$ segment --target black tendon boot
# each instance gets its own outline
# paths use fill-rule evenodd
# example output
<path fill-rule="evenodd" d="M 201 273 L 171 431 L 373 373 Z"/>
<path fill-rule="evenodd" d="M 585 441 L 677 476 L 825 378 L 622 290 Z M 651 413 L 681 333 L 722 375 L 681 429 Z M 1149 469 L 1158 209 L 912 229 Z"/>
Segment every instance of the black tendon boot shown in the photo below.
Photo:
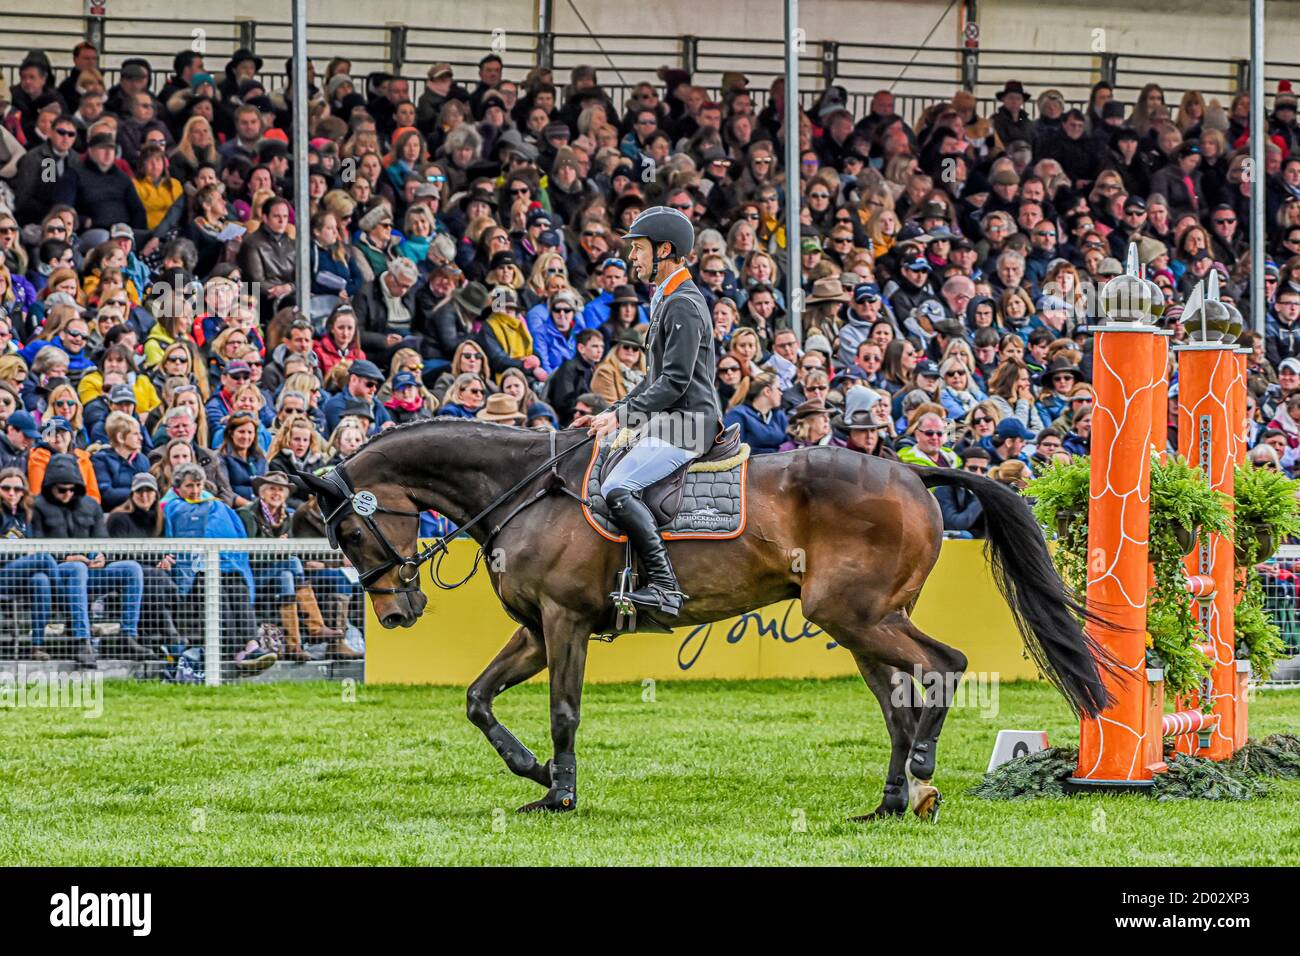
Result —
<path fill-rule="evenodd" d="M 687 597 L 681 591 L 668 557 L 666 548 L 658 532 L 655 520 L 649 508 L 630 491 L 620 488 L 611 492 L 607 498 L 613 518 L 628 537 L 639 558 L 648 579 L 644 585 L 625 596 L 634 603 L 657 612 L 659 616 L 674 617 L 680 612 L 682 601 Z"/>

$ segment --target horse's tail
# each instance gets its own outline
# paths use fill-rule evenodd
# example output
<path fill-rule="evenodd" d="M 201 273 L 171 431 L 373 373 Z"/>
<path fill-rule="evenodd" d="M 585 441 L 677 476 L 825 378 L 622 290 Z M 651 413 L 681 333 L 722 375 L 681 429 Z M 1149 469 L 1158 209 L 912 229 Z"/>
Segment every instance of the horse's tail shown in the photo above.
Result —
<path fill-rule="evenodd" d="M 1043 535 L 1027 502 L 1011 488 L 985 477 L 953 469 L 913 466 L 913 471 L 929 489 L 937 486 L 960 487 L 972 493 L 983 507 L 987 537 L 984 550 L 999 589 L 1009 606 L 1026 646 L 1044 674 L 1061 692 L 1076 711 L 1093 718 L 1113 700 L 1103 683 L 1101 669 L 1114 667 L 1114 659 L 1089 636 L 1081 623 L 1085 620 L 1105 623 L 1095 612 L 1088 610 L 1066 586 L 1055 569 Z"/>

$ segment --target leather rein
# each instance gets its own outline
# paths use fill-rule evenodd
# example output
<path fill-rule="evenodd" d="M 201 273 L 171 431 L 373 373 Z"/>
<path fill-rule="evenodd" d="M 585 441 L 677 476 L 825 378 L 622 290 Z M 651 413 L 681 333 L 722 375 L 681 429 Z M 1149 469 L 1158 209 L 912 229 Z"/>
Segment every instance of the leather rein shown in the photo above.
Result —
<path fill-rule="evenodd" d="M 350 516 L 357 516 L 386 553 L 387 561 L 359 573 L 360 584 L 371 594 L 394 594 L 420 591 L 420 568 L 432 559 L 431 580 L 439 589 L 452 590 L 466 583 L 475 575 L 493 540 L 511 520 L 528 507 L 555 491 L 560 491 L 586 504 L 585 499 L 567 486 L 558 471 L 558 462 L 594 440 L 591 435 L 563 451 L 555 453 L 557 432 L 550 430 L 549 435 L 552 454 L 547 460 L 494 500 L 464 524 L 410 556 L 401 556 L 373 519 L 377 513 L 418 519 L 423 512 L 389 508 L 380 504 L 373 492 L 356 489 L 343 464 L 338 465 L 322 479 L 342 500 L 325 518 L 327 540 L 333 548 L 338 549 L 338 527 Z M 453 583 L 443 581 L 440 570 L 441 563 L 448 553 L 447 542 L 475 526 L 549 469 L 554 477 L 533 495 L 523 500 L 489 531 L 478 551 L 471 569 L 462 579 Z M 396 567 L 401 587 L 374 587 L 370 584 Z"/>

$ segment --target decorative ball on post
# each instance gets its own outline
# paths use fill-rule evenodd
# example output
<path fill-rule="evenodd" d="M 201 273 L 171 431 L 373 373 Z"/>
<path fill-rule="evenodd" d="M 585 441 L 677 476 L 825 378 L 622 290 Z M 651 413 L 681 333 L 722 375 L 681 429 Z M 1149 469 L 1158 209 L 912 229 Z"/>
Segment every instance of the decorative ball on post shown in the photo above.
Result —
<path fill-rule="evenodd" d="M 1142 277 L 1136 244 L 1130 244 L 1125 274 L 1111 278 L 1100 291 L 1099 304 L 1103 318 L 1100 324 L 1120 324 L 1153 326 L 1164 312 L 1165 300 L 1162 290 L 1154 283 Z"/>
<path fill-rule="evenodd" d="M 1220 300 L 1218 272 L 1211 272 L 1206 283 L 1198 283 L 1189 296 L 1183 315 L 1183 321 L 1187 329 L 1189 341 L 1201 344 L 1214 344 L 1231 345 L 1237 342 L 1244 328 L 1244 323 L 1240 312 L 1233 306 Z"/>

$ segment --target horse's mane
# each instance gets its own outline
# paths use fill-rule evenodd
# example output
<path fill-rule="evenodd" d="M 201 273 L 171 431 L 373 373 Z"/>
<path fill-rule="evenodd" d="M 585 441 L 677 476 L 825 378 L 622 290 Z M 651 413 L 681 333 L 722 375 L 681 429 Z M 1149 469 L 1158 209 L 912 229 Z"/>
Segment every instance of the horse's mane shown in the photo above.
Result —
<path fill-rule="evenodd" d="M 477 419 L 469 419 L 448 416 L 439 418 L 416 420 L 398 424 L 370 438 L 342 462 L 346 464 L 366 450 L 382 450 L 382 446 L 386 441 L 391 443 L 393 435 L 408 431 L 431 430 L 449 428 L 471 428 L 495 429 L 512 434 L 543 434 L 549 430 L 541 427 L 527 427 Z M 557 431 L 557 440 L 561 440 L 568 430 L 561 429 Z M 574 430 L 572 434 L 586 434 L 580 430 Z"/>

